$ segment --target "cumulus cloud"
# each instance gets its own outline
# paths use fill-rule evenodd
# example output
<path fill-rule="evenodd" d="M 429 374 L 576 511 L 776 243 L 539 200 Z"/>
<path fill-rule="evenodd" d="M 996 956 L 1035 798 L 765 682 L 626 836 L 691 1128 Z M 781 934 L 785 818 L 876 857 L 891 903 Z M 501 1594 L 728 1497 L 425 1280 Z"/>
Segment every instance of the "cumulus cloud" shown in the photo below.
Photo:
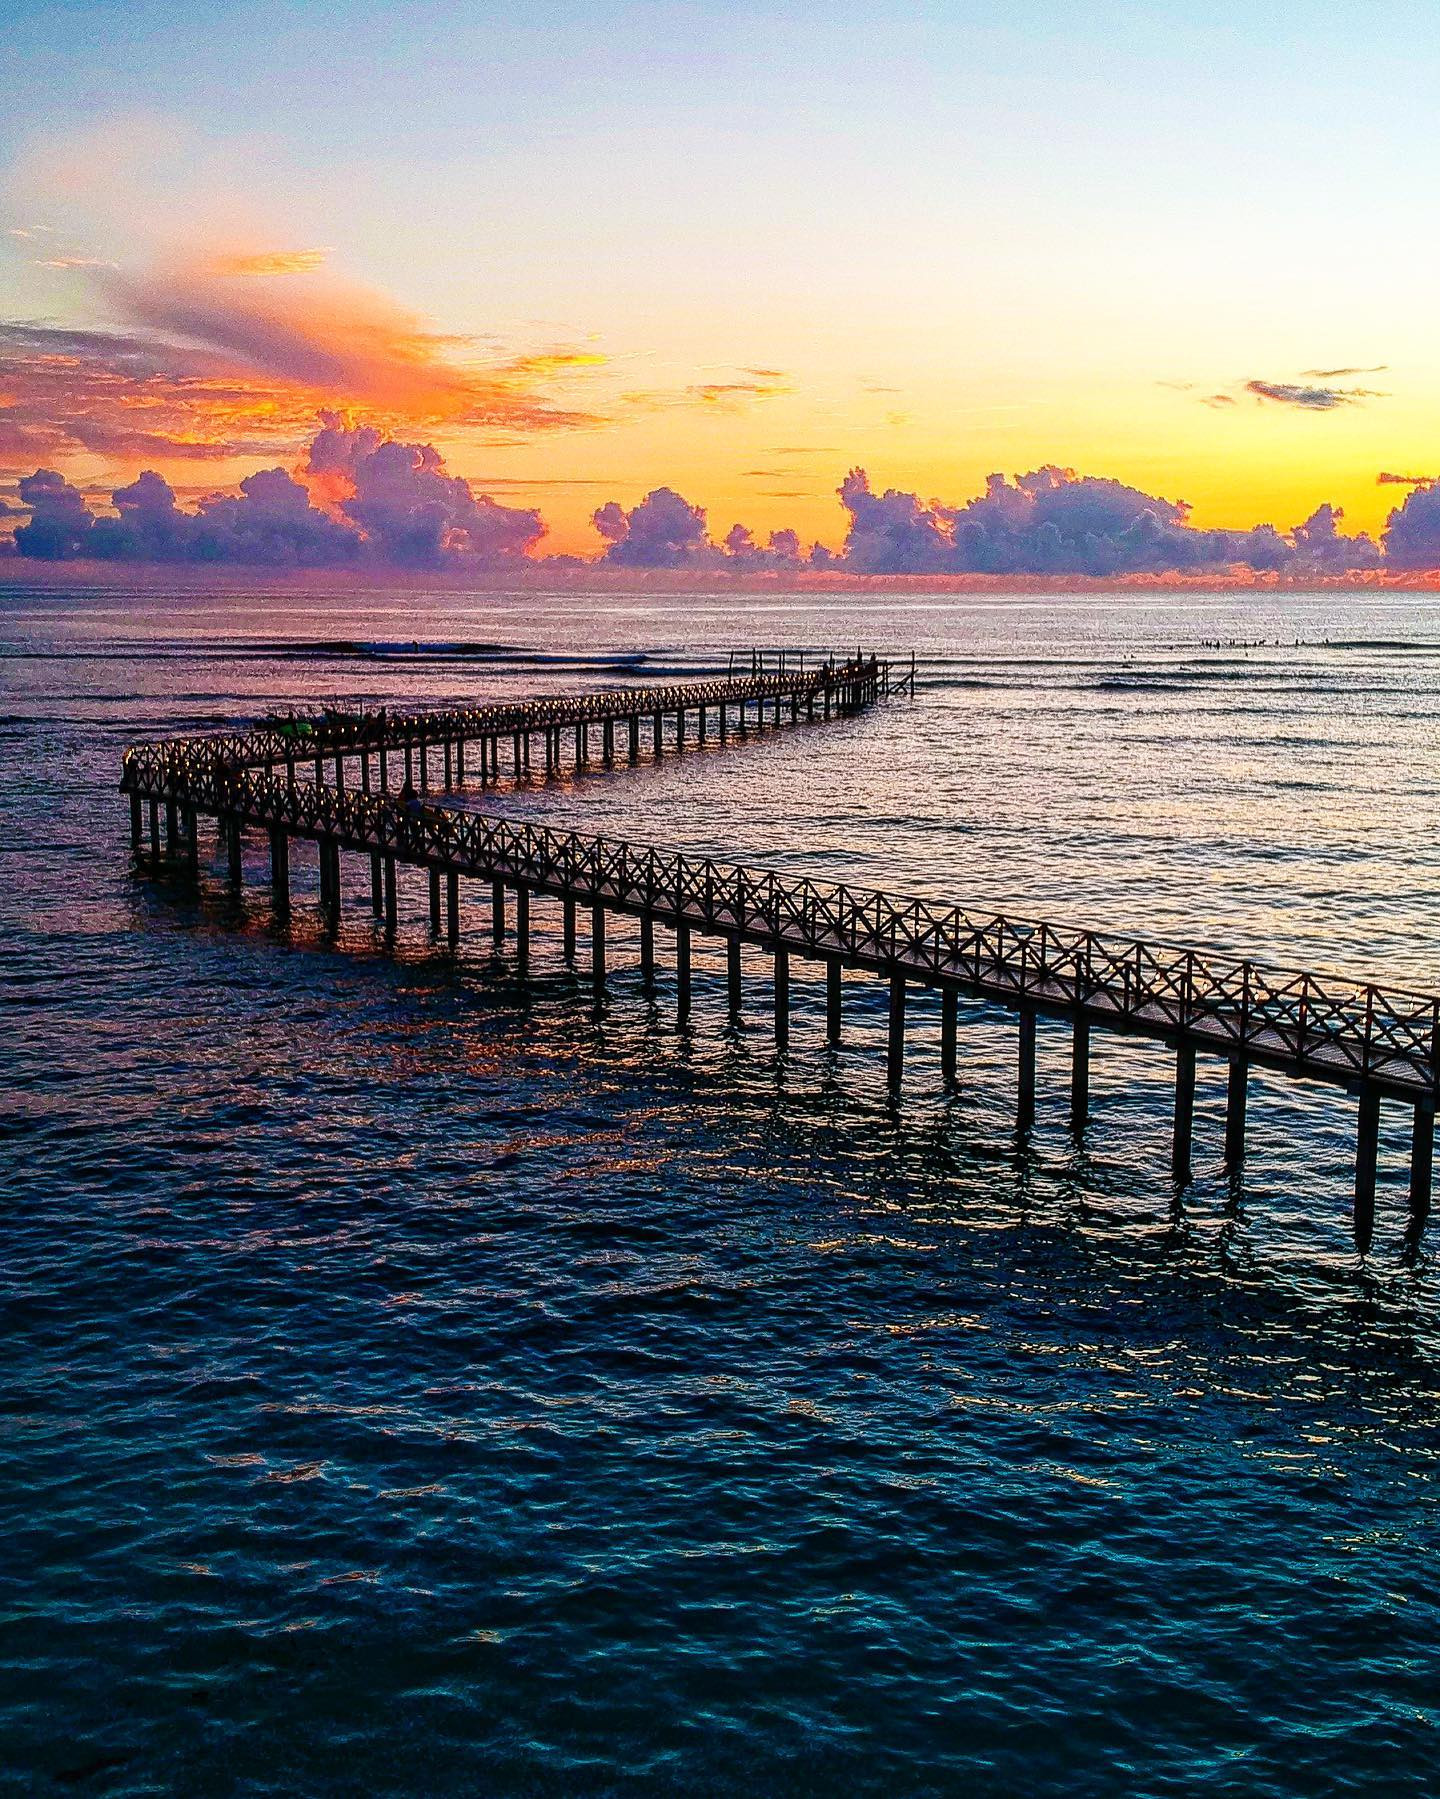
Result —
<path fill-rule="evenodd" d="M 1440 568 L 1440 483 L 1431 482 L 1414 488 L 1401 505 L 1390 513 L 1381 536 L 1387 562 L 1398 568 Z"/>
<path fill-rule="evenodd" d="M 339 498 L 339 511 L 361 529 L 382 560 L 406 566 L 434 566 L 449 556 L 462 556 L 490 565 L 526 556 L 546 529 L 537 510 L 507 507 L 486 495 L 475 496 L 464 478 L 449 476 L 438 451 L 431 445 L 384 440 L 373 427 L 349 428 L 338 415 L 327 414 L 310 450 L 305 472 L 321 478 Z"/>
<path fill-rule="evenodd" d="M 965 573 L 1102 576 L 1168 572 L 1241 564 L 1260 571 L 1301 565 L 1321 571 L 1374 567 L 1379 553 L 1368 537 L 1346 537 L 1338 531 L 1339 511 L 1323 506 L 1288 540 L 1267 523 L 1245 531 L 1200 530 L 1189 524 L 1189 508 L 1111 479 L 1078 475 L 1072 470 L 1049 465 L 1009 481 L 1001 474 L 988 477 L 984 494 L 956 508 L 893 489 L 875 495 L 864 470 L 852 469 L 838 491 L 851 520 L 844 549 L 833 564 L 861 573 Z"/>
<path fill-rule="evenodd" d="M 390 566 L 426 567 L 448 562 L 475 567 L 503 566 L 527 555 L 545 531 L 538 511 L 505 506 L 448 473 L 434 446 L 390 441 L 373 429 L 354 429 L 332 415 L 314 439 L 304 471 L 317 491 L 281 468 L 261 469 L 241 480 L 238 494 L 206 496 L 192 511 L 181 508 L 169 483 L 152 470 L 111 492 L 112 514 L 94 516 L 80 491 L 53 470 L 40 469 L 19 481 L 19 500 L 30 516 L 13 534 L 20 555 L 52 560 L 86 557 L 112 561 L 174 563 L 217 562 L 287 567 L 322 567 L 366 560 Z"/>
<path fill-rule="evenodd" d="M 690 505 L 672 487 L 655 488 L 630 511 L 613 501 L 596 510 L 591 521 L 607 544 L 602 560 L 620 567 L 669 569 L 682 568 L 714 558 L 716 552 L 708 537 L 705 508 Z"/>
<path fill-rule="evenodd" d="M 55 470 L 37 469 L 32 475 L 22 478 L 18 485 L 20 503 L 30 514 L 28 522 L 16 528 L 13 539 L 20 554 L 44 560 L 61 560 L 79 554 L 93 518 L 80 491 Z"/>

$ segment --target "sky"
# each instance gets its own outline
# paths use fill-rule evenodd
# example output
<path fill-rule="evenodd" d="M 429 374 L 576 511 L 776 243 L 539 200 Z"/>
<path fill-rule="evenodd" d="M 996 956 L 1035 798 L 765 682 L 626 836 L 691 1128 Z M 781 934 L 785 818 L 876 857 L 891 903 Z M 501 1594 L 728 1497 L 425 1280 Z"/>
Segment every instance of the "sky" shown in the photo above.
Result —
<path fill-rule="evenodd" d="M 1376 532 L 1408 490 L 1376 477 L 1440 473 L 1440 361 L 1433 346 L 1439 20 L 1427 6 L 1237 5 L 715 5 L 175 4 L 32 4 L 6 23 L 10 103 L 0 116 L 0 500 L 16 512 L 19 477 L 50 467 L 98 498 L 152 468 L 190 505 L 263 466 L 296 472 L 324 505 L 326 472 L 308 467 L 320 411 L 435 450 L 479 494 L 544 515 L 546 550 L 594 554 L 607 543 L 591 516 L 667 486 L 705 510 L 717 539 L 734 523 L 839 545 L 851 516 L 836 497 L 847 469 L 864 466 L 873 484 L 960 506 L 994 474 L 1064 467 L 1188 504 L 1197 528 L 1294 527 L 1324 501 L 1344 510 L 1345 529 Z"/>

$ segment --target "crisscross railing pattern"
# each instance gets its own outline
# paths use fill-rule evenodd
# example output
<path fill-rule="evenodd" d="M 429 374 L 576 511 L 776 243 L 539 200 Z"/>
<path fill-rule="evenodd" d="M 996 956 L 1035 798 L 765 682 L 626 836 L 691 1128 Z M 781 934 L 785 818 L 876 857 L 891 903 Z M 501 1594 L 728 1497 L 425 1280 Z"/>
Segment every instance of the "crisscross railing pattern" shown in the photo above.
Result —
<path fill-rule="evenodd" d="M 875 970 L 926 985 L 952 985 L 986 999 L 1089 1017 L 1115 1027 L 1175 1039 L 1344 1084 L 1364 1081 L 1412 1099 L 1440 1091 L 1440 998 L 1233 959 L 1086 930 L 1068 929 L 838 883 L 832 884 L 544 826 L 298 779 L 267 764 L 241 766 L 225 751 L 161 759 L 162 781 L 154 788 L 148 755 L 132 774 L 146 791 L 249 824 L 604 907 L 648 914 L 667 922 Z"/>
<path fill-rule="evenodd" d="M 248 731 L 135 745 L 125 751 L 122 789 L 145 793 L 199 777 L 203 765 L 218 762 L 233 768 L 273 765 L 343 752 L 399 750 L 565 727 L 669 715 L 705 707 L 775 699 L 808 705 L 829 691 L 840 705 L 853 704 L 847 694 L 875 697 L 890 665 L 874 657 L 864 661 L 828 662 L 739 678 L 625 687 L 578 695 L 548 695 L 516 702 L 395 712 L 384 707 L 368 712 L 291 716 Z"/>

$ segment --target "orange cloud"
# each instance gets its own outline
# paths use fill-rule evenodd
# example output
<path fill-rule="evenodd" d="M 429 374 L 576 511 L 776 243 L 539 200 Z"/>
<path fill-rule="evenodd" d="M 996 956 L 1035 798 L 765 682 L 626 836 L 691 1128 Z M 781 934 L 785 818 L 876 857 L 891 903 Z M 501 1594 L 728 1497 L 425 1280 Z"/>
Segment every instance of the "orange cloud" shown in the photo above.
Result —
<path fill-rule="evenodd" d="M 221 277 L 256 277 L 281 276 L 314 272 L 326 262 L 331 250 L 327 247 L 222 255 L 212 258 L 205 266 L 208 273 Z"/>

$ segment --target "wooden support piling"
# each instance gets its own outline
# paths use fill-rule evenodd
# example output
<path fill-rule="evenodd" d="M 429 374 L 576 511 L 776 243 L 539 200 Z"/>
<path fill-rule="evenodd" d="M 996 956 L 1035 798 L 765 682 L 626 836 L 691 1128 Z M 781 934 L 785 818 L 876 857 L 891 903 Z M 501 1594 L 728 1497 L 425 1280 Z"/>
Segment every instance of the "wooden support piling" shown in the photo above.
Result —
<path fill-rule="evenodd" d="M 1175 1071 L 1175 1089 L 1171 1160 L 1172 1172 L 1182 1180 L 1188 1178 L 1191 1169 L 1195 1078 L 1195 1048 L 1187 1039 L 1177 1045 Z"/>
<path fill-rule="evenodd" d="M 1374 1087 L 1366 1086 L 1360 1091 L 1357 1120 L 1353 1225 L 1356 1248 L 1362 1256 L 1368 1253 L 1373 1235 L 1379 1124 L 1380 1095 Z"/>
<path fill-rule="evenodd" d="M 842 985 L 843 971 L 840 957 L 827 957 L 827 993 L 826 998 L 827 1020 L 827 1041 L 836 1045 L 841 1041 L 842 1023 Z"/>
<path fill-rule="evenodd" d="M 903 1074 L 905 1027 L 905 1001 L 906 985 L 903 973 L 891 973 L 889 985 L 887 1060 L 887 1087 L 892 1099 L 898 1097 L 902 1086 Z"/>
<path fill-rule="evenodd" d="M 956 1085 L 957 1067 L 958 991 L 947 984 L 941 991 L 941 1069 L 942 1083 L 946 1090 L 952 1090 Z"/>
<path fill-rule="evenodd" d="M 1434 1100 L 1422 1100 L 1415 1105 L 1412 1133 L 1409 1197 L 1410 1219 L 1409 1234 L 1417 1243 L 1428 1218 L 1431 1204 L 1435 1108 Z"/>
<path fill-rule="evenodd" d="M 652 915 L 647 912 L 640 915 L 640 945 L 642 984 L 646 991 L 652 990 L 654 983 L 654 921 Z"/>
<path fill-rule="evenodd" d="M 727 980 L 729 1017 L 733 1020 L 740 1018 L 742 1005 L 741 974 L 741 949 L 739 936 L 731 935 L 727 940 Z"/>
<path fill-rule="evenodd" d="M 393 855 L 387 853 L 384 857 L 384 913 L 386 934 L 392 941 L 397 931 L 398 910 L 397 899 L 396 863 Z"/>
<path fill-rule="evenodd" d="M 162 859 L 158 800 L 152 798 L 148 804 L 148 817 L 150 848 L 150 862 L 153 871 L 158 872 L 160 868 Z"/>
<path fill-rule="evenodd" d="M 597 995 L 604 990 L 606 982 L 606 915 L 603 905 L 596 904 L 591 907 L 592 969 L 592 983 Z"/>
<path fill-rule="evenodd" d="M 289 915 L 290 907 L 288 838 L 283 829 L 275 828 L 269 833 L 272 907 L 277 916 L 284 917 Z"/>
<path fill-rule="evenodd" d="M 132 856 L 138 860 L 141 854 L 143 838 L 142 803 L 138 793 L 133 791 L 129 795 L 130 829 Z"/>
<path fill-rule="evenodd" d="M 1246 1060 L 1240 1056 L 1230 1057 L 1228 1069 L 1224 1159 L 1231 1168 L 1237 1168 L 1244 1159 L 1246 1148 L 1246 1124 L 1249 1068 Z"/>
<path fill-rule="evenodd" d="M 505 936 L 505 887 L 502 881 L 497 880 L 492 883 L 491 897 L 492 929 L 492 940 L 497 947 L 503 943 Z"/>
<path fill-rule="evenodd" d="M 1091 1028 L 1089 1019 L 1082 1014 L 1077 1014 L 1072 1021 L 1072 1058 L 1070 1100 L 1070 1129 L 1075 1136 L 1083 1134 L 1088 1120 L 1090 1075 L 1090 1048 Z"/>
<path fill-rule="evenodd" d="M 452 953 L 458 951 L 460 936 L 460 916 L 459 877 L 456 871 L 447 871 L 446 879 L 447 919 L 448 946 Z"/>
<path fill-rule="evenodd" d="M 439 938 L 441 928 L 440 871 L 432 866 L 427 870 L 428 878 L 429 921 L 431 936 Z"/>
<path fill-rule="evenodd" d="M 774 951 L 774 976 L 773 987 L 775 1040 L 778 1046 L 783 1048 L 788 1044 L 789 1036 L 790 985 L 789 972 L 789 951 L 782 947 Z"/>
<path fill-rule="evenodd" d="M 688 1020 L 691 1007 L 691 969 L 690 926 L 681 921 L 676 927 L 677 1020 L 682 1025 Z"/>
<path fill-rule="evenodd" d="M 227 848 L 228 880 L 232 892 L 238 895 L 243 885 L 242 826 L 239 819 L 232 816 L 227 818 L 225 832 Z"/>
<path fill-rule="evenodd" d="M 515 911 L 514 928 L 516 961 L 520 969 L 524 970 L 528 964 L 530 931 L 529 926 L 529 889 L 522 885 L 515 889 Z"/>
<path fill-rule="evenodd" d="M 321 847 L 327 866 L 325 921 L 328 929 L 333 931 L 338 929 L 341 913 L 341 870 L 339 845 L 333 839 L 322 842 Z"/>
<path fill-rule="evenodd" d="M 1019 1011 L 1018 1036 L 1017 1129 L 1024 1134 L 1034 1124 L 1036 1089 L 1035 1056 L 1036 1046 L 1036 1013 L 1033 1007 L 1023 1004 Z"/>

